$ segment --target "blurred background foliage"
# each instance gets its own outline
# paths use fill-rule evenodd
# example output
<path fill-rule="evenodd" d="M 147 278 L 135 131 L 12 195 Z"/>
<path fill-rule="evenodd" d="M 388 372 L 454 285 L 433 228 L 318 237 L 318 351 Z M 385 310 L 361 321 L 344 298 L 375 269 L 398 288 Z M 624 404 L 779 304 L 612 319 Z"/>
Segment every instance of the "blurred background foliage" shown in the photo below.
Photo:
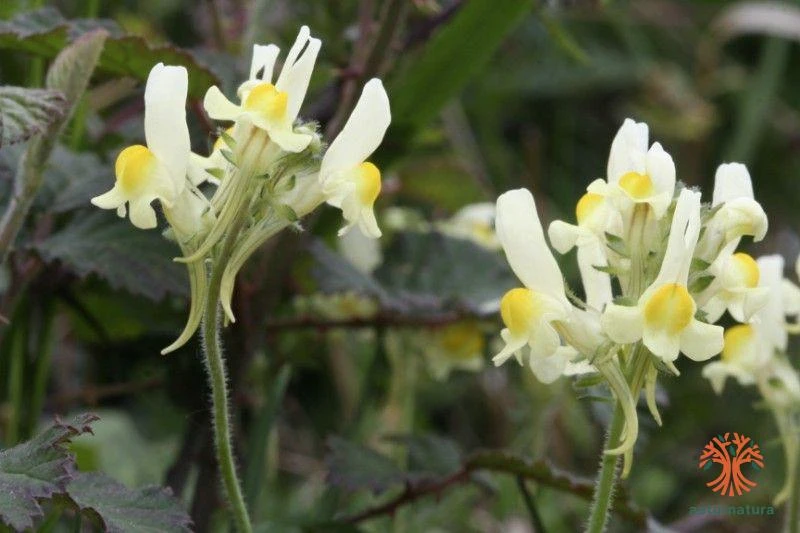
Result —
<path fill-rule="evenodd" d="M 157 354 L 183 326 L 188 288 L 183 270 L 170 260 L 178 252 L 156 232 L 135 231 L 112 215 L 91 210 L 87 200 L 109 186 L 118 149 L 142 138 L 143 79 L 156 61 L 186 64 L 191 72 L 189 118 L 195 152 L 206 153 L 216 137 L 199 104 L 206 87 L 218 81 L 230 95 L 247 71 L 251 44 L 273 42 L 288 48 L 299 26 L 307 23 L 324 44 L 303 114 L 336 132 L 365 78 L 380 75 L 392 99 L 393 124 L 377 158 L 384 171 L 384 189 L 377 208 L 388 237 L 381 241 L 383 264 L 372 275 L 361 272 L 334 251 L 338 219 L 332 209 L 305 223 L 307 233 L 287 233 L 264 248 L 241 275 L 235 300 L 238 322 L 227 330 L 237 438 L 247 498 L 261 531 L 520 531 L 576 531 L 583 522 L 609 410 L 603 389 L 565 379 L 544 387 L 523 367 L 490 368 L 500 321 L 486 305 L 515 283 L 500 254 L 442 231 L 430 233 L 427 221 L 444 221 L 466 204 L 491 201 L 508 188 L 527 187 L 535 193 L 543 220 L 573 219 L 574 204 L 592 178 L 603 177 L 611 139 L 625 116 L 644 121 L 677 162 L 678 178 L 710 194 L 715 167 L 723 160 L 748 163 L 758 198 L 770 216 L 770 233 L 751 253 L 781 253 L 792 262 L 800 250 L 800 51 L 800 5 L 790 2 L 663 1 L 331 0 L 322 1 L 248 0 L 4 0 L 0 5 L 0 79 L 4 85 L 40 86 L 47 63 L 68 40 L 97 25 L 111 32 L 98 69 L 45 173 L 46 181 L 0 280 L 0 425 L 4 447 L 26 439 L 54 415 L 90 410 L 101 417 L 73 446 L 81 469 L 102 470 L 132 487 L 153 483 L 169 486 L 184 502 L 200 532 L 224 525 L 209 429 L 206 386 L 196 342 L 165 358 Z M 780 518 L 690 516 L 689 507 L 730 503 L 712 495 L 696 465 L 701 448 L 711 436 L 733 430 L 753 437 L 764 449 L 766 469 L 757 475 L 758 488 L 735 503 L 767 506 L 783 481 L 784 468 L 776 428 L 751 391 L 731 383 L 718 398 L 700 376 L 700 367 L 682 360 L 680 379 L 668 380 L 659 394 L 665 426 L 657 428 L 646 414 L 632 475 L 622 491 L 611 531 L 642 531 L 648 519 L 681 531 L 775 531 Z M 428 361 L 442 345 L 446 354 L 478 350 L 487 362 L 479 372 L 456 370 L 443 378 Z M 0 148 L 0 198 L 5 206 L 20 148 Z M 563 261 L 572 286 L 579 286 L 573 255 Z M 481 455 L 486 448 L 510 452 Z"/>

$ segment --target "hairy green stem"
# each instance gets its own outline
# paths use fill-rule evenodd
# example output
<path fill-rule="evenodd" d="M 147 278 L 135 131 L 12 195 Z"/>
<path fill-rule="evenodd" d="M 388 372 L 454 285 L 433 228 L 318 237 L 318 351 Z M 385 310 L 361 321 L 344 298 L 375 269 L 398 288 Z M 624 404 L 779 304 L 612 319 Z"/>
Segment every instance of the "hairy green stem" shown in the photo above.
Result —
<path fill-rule="evenodd" d="M 205 362 L 212 392 L 213 416 L 213 425 L 216 455 L 226 494 L 232 509 L 237 530 L 241 533 L 250 533 L 252 528 L 237 473 L 233 453 L 227 379 L 220 337 L 220 284 L 226 265 L 246 217 L 241 215 L 246 211 L 242 210 L 232 225 L 214 262 L 209 282 L 205 312 L 202 327 L 202 333 Z"/>
<path fill-rule="evenodd" d="M 605 529 L 610 509 L 612 505 L 618 470 L 619 456 L 603 453 L 601 463 L 596 482 L 594 496 L 586 529 L 586 533 L 602 533 Z M 612 449 L 618 444 L 624 425 L 625 418 L 620 403 L 617 402 L 604 446 L 604 451 Z"/>

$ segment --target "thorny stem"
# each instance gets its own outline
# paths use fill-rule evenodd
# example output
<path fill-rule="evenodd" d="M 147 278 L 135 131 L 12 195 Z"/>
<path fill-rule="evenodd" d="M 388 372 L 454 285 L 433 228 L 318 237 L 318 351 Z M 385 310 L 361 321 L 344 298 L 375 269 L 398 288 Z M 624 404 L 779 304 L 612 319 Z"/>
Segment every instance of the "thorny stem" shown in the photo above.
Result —
<path fill-rule="evenodd" d="M 243 214 L 247 211 L 240 210 L 229 231 L 215 260 L 210 278 L 205 311 L 202 327 L 203 346 L 207 371 L 212 392 L 213 422 L 216 455 L 228 500 L 231 505 L 237 530 L 241 533 L 250 533 L 252 528 L 237 473 L 233 453 L 226 370 L 222 354 L 219 313 L 220 307 L 220 284 L 229 257 L 246 218 Z"/>

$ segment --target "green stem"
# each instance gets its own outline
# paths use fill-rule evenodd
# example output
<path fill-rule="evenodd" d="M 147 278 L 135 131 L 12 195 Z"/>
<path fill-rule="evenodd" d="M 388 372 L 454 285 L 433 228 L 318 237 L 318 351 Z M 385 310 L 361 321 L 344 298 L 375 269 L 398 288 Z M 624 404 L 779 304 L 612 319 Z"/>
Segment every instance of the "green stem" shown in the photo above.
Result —
<path fill-rule="evenodd" d="M 619 456 L 603 453 L 595 487 L 595 491 L 589 518 L 586 529 L 586 533 L 602 533 L 605 529 L 610 509 L 612 505 L 618 469 Z M 604 447 L 604 451 L 612 449 L 618 444 L 624 425 L 624 418 L 621 406 L 618 402 L 613 412 L 613 416 Z"/>
<path fill-rule="evenodd" d="M 203 345 L 210 386 L 212 391 L 213 421 L 216 455 L 225 490 L 233 511 L 236 528 L 241 533 L 250 533 L 252 528 L 237 473 L 233 454 L 226 371 L 222 354 L 219 313 L 220 307 L 220 284 L 226 265 L 245 219 L 246 210 L 242 210 L 234 222 L 215 261 L 210 278 L 202 330 Z"/>

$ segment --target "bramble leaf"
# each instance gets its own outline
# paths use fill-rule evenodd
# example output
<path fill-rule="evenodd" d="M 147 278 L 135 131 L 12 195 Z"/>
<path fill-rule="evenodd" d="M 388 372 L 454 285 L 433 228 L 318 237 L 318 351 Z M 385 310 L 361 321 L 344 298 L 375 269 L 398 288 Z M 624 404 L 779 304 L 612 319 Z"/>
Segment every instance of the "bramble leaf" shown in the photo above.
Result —
<path fill-rule="evenodd" d="M 63 94 L 59 91 L 44 89 L 34 89 L 11 86 L 1 86 L 0 91 L 0 148 L 12 144 L 24 141 L 41 132 L 62 116 L 68 106 Z"/>
<path fill-rule="evenodd" d="M 79 507 L 82 511 L 87 512 L 99 521 L 104 531 L 115 532 L 181 532 L 190 531 L 191 519 L 170 490 L 155 486 L 146 487 L 139 489 L 130 489 L 102 473 L 78 473 L 66 487 L 67 494 Z"/>
<path fill-rule="evenodd" d="M 30 440 L 14 447 L 0 452 L 0 494 L 5 495 L 0 500 L 0 520 L 9 527 L 19 531 L 33 527 L 33 519 L 42 516 L 42 510 L 37 500 L 49 498 L 62 491 L 74 474 L 75 469 L 74 458 L 65 447 L 73 437 L 91 431 L 89 425 L 97 419 L 94 415 L 84 414 L 76 417 L 69 423 L 64 423 L 58 420 L 47 430 Z"/>
<path fill-rule="evenodd" d="M 188 284 L 183 267 L 171 260 L 179 253 L 177 247 L 165 240 L 158 231 L 136 229 L 126 220 L 120 219 L 110 212 L 98 211 L 75 218 L 63 228 L 31 247 L 46 261 L 60 261 L 79 276 L 84 277 L 94 274 L 105 280 L 111 287 L 142 295 L 153 300 L 160 300 L 168 293 L 182 295 L 188 294 Z"/>
<path fill-rule="evenodd" d="M 330 437 L 328 441 L 328 452 L 325 461 L 329 471 L 328 482 L 333 485 L 353 491 L 360 489 L 368 488 L 378 495 L 393 486 L 403 483 L 406 478 L 405 473 L 389 458 L 364 446 L 336 437 Z"/>
<path fill-rule="evenodd" d="M 55 57 L 72 40 L 92 30 L 105 29 L 109 34 L 96 70 L 110 74 L 129 76 L 145 81 L 152 66 L 159 62 L 186 67 L 189 72 L 189 93 L 191 97 L 201 98 L 209 86 L 219 84 L 217 76 L 197 59 L 191 52 L 168 45 L 152 46 L 143 37 L 125 35 L 115 22 L 108 20 L 77 19 L 73 20 L 65 19 L 55 8 L 47 7 L 36 11 L 24 13 L 8 21 L 0 21 L 0 48 L 18 50 L 49 58 Z"/>

